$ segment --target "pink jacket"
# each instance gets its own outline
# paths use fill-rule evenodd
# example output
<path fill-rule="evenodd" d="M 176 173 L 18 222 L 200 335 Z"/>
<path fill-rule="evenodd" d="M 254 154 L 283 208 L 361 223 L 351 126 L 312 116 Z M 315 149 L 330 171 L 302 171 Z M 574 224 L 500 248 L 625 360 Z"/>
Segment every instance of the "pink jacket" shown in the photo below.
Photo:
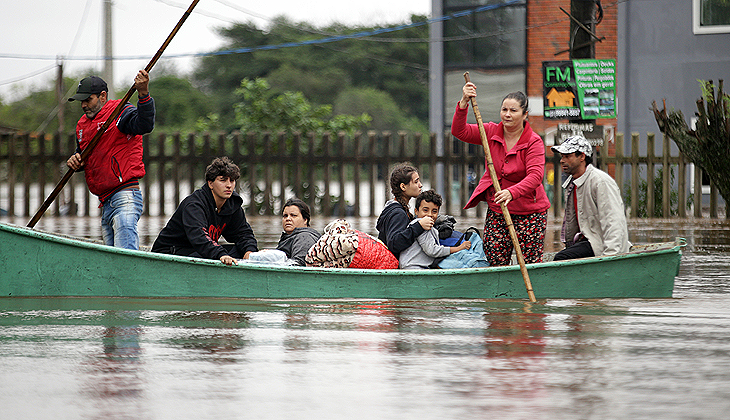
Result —
<path fill-rule="evenodd" d="M 524 131 L 517 144 L 507 153 L 505 144 L 503 124 L 490 122 L 484 124 L 495 169 L 501 188 L 509 190 L 513 198 L 509 203 L 507 207 L 510 213 L 523 215 L 546 211 L 551 206 L 543 186 L 545 158 L 545 147 L 541 137 L 534 132 L 526 121 Z M 457 104 L 452 124 L 451 133 L 460 140 L 468 143 L 481 145 L 482 142 L 477 124 L 467 124 L 467 115 L 468 107 L 461 110 Z M 490 209 L 501 214 L 501 207 L 494 202 L 495 192 L 485 157 L 485 165 L 487 169 L 466 205 L 466 209 L 476 206 L 480 201 L 486 201 Z"/>

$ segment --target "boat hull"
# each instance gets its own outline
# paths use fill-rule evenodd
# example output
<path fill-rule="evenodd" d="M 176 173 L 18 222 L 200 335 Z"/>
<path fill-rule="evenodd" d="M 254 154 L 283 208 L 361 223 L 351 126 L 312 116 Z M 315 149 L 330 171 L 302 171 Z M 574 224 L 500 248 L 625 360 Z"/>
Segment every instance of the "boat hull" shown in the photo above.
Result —
<path fill-rule="evenodd" d="M 307 267 L 287 267 L 244 263 L 230 267 L 215 261 L 121 249 L 36 231 L 12 225 L 0 224 L 0 297 L 201 297 L 285 299 L 306 298 L 390 299 L 470 298 L 483 299 L 523 299 L 527 297 L 524 282 L 518 266 L 452 270 L 388 270 L 326 269 Z M 653 249 L 616 256 L 607 256 L 576 260 L 530 264 L 527 268 L 537 299 L 634 298 L 667 298 L 672 296 L 674 281 L 679 269 L 682 242 L 658 244 Z"/>

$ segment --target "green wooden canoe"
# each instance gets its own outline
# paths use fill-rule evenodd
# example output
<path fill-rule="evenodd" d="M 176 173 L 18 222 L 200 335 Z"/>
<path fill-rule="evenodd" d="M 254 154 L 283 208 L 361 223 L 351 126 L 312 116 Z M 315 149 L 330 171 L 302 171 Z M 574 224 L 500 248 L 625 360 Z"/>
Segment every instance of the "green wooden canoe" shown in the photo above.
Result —
<path fill-rule="evenodd" d="M 92 242 L 55 235 L 13 225 L 0 224 L 0 297 L 203 297 L 279 299 L 302 298 L 390 299 L 470 298 L 485 299 L 526 299 L 527 295 L 519 266 L 450 270 L 390 270 L 326 269 L 306 267 L 290 267 L 245 263 L 230 267 L 214 261 L 113 248 Z M 678 272 L 684 239 L 673 242 L 633 247 L 632 252 L 620 255 L 526 265 L 537 298 L 667 298 L 672 296 L 674 279 Z"/>

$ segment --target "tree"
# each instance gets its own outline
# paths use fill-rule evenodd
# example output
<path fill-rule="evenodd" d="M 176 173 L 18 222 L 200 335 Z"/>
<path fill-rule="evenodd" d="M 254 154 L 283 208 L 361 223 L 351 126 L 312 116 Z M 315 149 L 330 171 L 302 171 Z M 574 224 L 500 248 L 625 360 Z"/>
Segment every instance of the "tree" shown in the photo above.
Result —
<path fill-rule="evenodd" d="M 222 126 L 233 130 L 235 117 L 230 105 L 236 100 L 234 92 L 242 79 L 266 78 L 273 92 L 280 93 L 287 91 L 302 92 L 308 101 L 314 104 L 330 104 L 345 90 L 351 88 L 371 88 L 386 92 L 393 98 L 407 117 L 428 121 L 428 42 L 422 41 L 428 39 L 428 25 L 421 25 L 374 37 L 356 38 L 344 38 L 336 42 L 324 44 L 305 44 L 294 47 L 257 50 L 233 54 L 213 55 L 202 58 L 194 73 L 197 84 L 214 96 Z M 250 23 L 233 25 L 219 30 L 220 35 L 227 40 L 221 50 L 231 50 L 300 42 L 378 29 L 370 27 L 346 27 L 337 23 L 321 29 L 306 23 L 293 23 L 284 18 L 276 18 L 268 29 L 259 29 Z M 411 21 L 423 21 L 427 17 L 413 15 Z M 418 42 L 405 42 L 407 38 Z"/>
<path fill-rule="evenodd" d="M 411 116 L 406 115 L 390 94 L 384 91 L 372 88 L 349 88 L 340 93 L 334 103 L 334 109 L 336 114 L 357 114 L 366 113 L 372 117 L 372 121 L 367 128 L 379 131 L 391 131 L 404 130 L 414 132 L 429 133 L 426 124 Z"/>
<path fill-rule="evenodd" d="M 711 181 L 718 189 L 726 203 L 730 203 L 730 146 L 730 95 L 723 92 L 723 81 L 720 80 L 718 89 L 711 81 L 700 81 L 703 96 L 697 100 L 697 117 L 696 130 L 692 130 L 688 127 L 682 112 L 673 110 L 667 112 L 665 103 L 663 109 L 659 112 L 656 102 L 652 102 L 652 109 L 661 132 L 673 139 L 682 153 L 693 163 L 698 166 L 707 174 Z"/>
<path fill-rule="evenodd" d="M 156 130 L 189 130 L 194 128 L 197 118 L 213 112 L 212 99 L 191 85 L 189 80 L 164 72 L 162 76 L 153 76 L 150 88 L 156 107 Z M 56 99 L 55 86 L 49 85 L 32 89 L 27 96 L 13 102 L 0 104 L 0 124 L 27 132 L 40 131 L 53 134 L 58 128 L 57 109 L 58 104 Z M 65 100 L 61 104 L 64 108 L 64 131 L 71 134 L 74 130 L 77 122 L 83 114 L 79 101 L 69 102 Z M 73 87 L 72 94 L 80 79 L 94 71 L 85 71 L 82 76 L 64 78 L 64 85 Z M 131 103 L 136 103 L 136 94 L 131 99 Z"/>
<path fill-rule="evenodd" d="M 56 98 L 55 87 L 51 82 L 47 86 L 33 87 L 26 96 L 15 101 L 0 105 L 0 125 L 10 127 L 27 132 L 40 131 L 51 133 L 58 131 L 58 124 L 57 113 L 59 104 Z M 64 101 L 60 106 L 64 106 L 64 132 L 72 133 L 82 112 L 78 102 L 70 102 Z M 64 86 L 76 86 L 80 79 L 70 78 L 64 78 Z"/>
<path fill-rule="evenodd" d="M 210 98 L 200 91 L 193 87 L 189 80 L 169 75 L 154 78 L 151 88 L 156 108 L 156 127 L 167 130 L 187 130 L 194 129 L 197 119 L 202 116 L 210 114 L 213 110 L 212 102 Z"/>
<path fill-rule="evenodd" d="M 252 80 L 245 78 L 235 92 L 240 99 L 233 107 L 235 111 L 237 128 L 244 132 L 255 131 L 284 132 L 290 134 L 294 132 L 321 134 L 325 132 L 335 133 L 343 131 L 350 135 L 370 121 L 370 117 L 364 113 L 359 116 L 349 115 L 340 115 L 332 116 L 332 107 L 328 105 L 313 105 L 299 92 L 284 92 L 278 95 L 272 92 L 269 85 L 265 79 L 259 78 Z"/>

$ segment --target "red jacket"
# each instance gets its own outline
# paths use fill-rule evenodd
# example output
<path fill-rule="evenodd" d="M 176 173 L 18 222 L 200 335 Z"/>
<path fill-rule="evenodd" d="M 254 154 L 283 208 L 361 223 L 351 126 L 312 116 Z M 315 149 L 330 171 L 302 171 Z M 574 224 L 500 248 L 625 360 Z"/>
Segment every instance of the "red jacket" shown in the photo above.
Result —
<path fill-rule="evenodd" d="M 506 189 L 510 191 L 512 199 L 507 206 L 510 213 L 523 215 L 546 211 L 551 206 L 543 186 L 545 158 L 545 147 L 541 137 L 534 132 L 526 121 L 524 130 L 517 144 L 507 153 L 505 144 L 503 124 L 490 122 L 484 125 L 495 170 L 501 189 Z M 462 109 L 457 105 L 453 119 L 451 131 L 453 135 L 462 141 L 473 144 L 482 145 L 480 133 L 477 124 L 467 124 L 467 114 L 468 108 Z M 465 209 L 476 206 L 480 201 L 486 201 L 490 209 L 501 214 L 501 207 L 494 202 L 495 191 L 485 158 L 485 172 L 466 205 Z"/>
<path fill-rule="evenodd" d="M 86 181 L 90 191 L 99 197 L 102 202 L 115 192 L 127 186 L 138 184 L 138 180 L 146 174 L 143 162 L 143 143 L 142 134 L 150 132 L 154 125 L 154 103 L 151 97 L 147 96 L 139 101 L 139 110 L 130 104 L 126 104 L 123 111 L 114 123 L 110 125 L 86 160 L 84 167 Z M 84 115 L 78 121 L 76 131 L 79 152 L 84 149 L 117 106 L 120 100 L 110 100 L 105 103 L 100 111 L 93 120 Z"/>

